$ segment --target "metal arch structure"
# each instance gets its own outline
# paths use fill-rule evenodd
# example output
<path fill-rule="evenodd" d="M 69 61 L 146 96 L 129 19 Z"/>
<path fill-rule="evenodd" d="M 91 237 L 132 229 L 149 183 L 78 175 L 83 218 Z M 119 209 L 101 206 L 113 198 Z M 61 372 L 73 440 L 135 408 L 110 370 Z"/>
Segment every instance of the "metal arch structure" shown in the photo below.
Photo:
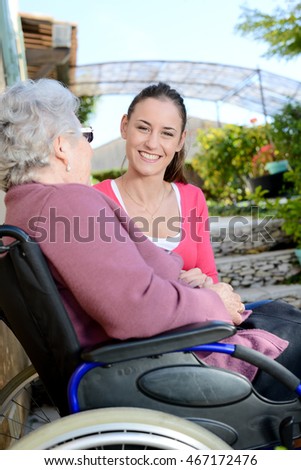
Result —
<path fill-rule="evenodd" d="M 218 105 L 226 103 L 268 116 L 272 116 L 279 111 L 286 104 L 291 101 L 301 102 L 301 82 L 262 70 L 214 63 L 179 61 L 163 61 L 156 60 L 148 61 L 112 62 L 79 66 L 74 67 L 71 76 L 75 78 L 69 85 L 76 96 L 92 96 L 125 94 L 134 95 L 150 83 L 165 82 L 176 88 L 184 97 L 214 102 Z"/>

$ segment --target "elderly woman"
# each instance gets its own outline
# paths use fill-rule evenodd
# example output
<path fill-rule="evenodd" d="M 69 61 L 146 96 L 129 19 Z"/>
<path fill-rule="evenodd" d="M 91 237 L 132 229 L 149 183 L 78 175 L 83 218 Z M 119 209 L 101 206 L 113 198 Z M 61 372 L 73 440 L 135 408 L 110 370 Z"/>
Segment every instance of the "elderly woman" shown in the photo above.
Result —
<path fill-rule="evenodd" d="M 124 340 L 131 337 L 148 337 L 170 329 L 191 323 L 210 320 L 220 320 L 239 325 L 244 319 L 241 314 L 244 309 L 240 298 L 229 285 L 222 283 L 211 285 L 206 288 L 192 288 L 180 279 L 182 261 L 178 254 L 170 254 L 155 246 L 131 221 L 125 212 L 115 202 L 90 186 L 91 159 L 93 153 L 90 143 L 93 137 L 92 129 L 82 128 L 76 114 L 80 102 L 70 91 L 57 81 L 46 79 L 35 81 L 27 80 L 14 85 L 0 95 L 0 188 L 7 192 L 5 199 L 6 209 L 6 223 L 16 225 L 22 228 L 39 243 L 46 257 L 68 313 L 83 347 L 113 338 Z M 241 329 L 230 341 L 248 345 L 274 358 L 283 356 L 290 348 L 287 341 L 269 332 L 256 329 Z M 208 352 L 205 362 L 242 372 L 251 380 L 258 376 L 256 368 L 231 358 Z"/>

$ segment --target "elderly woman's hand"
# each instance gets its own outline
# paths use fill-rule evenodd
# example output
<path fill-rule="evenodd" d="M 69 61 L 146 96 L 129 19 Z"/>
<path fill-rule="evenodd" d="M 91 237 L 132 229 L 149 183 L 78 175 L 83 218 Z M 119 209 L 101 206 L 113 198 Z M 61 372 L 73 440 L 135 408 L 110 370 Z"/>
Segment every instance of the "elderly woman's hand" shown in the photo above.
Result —
<path fill-rule="evenodd" d="M 232 320 L 235 325 L 239 325 L 243 322 L 241 315 L 245 310 L 245 306 L 241 301 L 240 295 L 234 292 L 232 286 L 229 284 L 221 282 L 209 286 L 209 289 L 214 290 L 221 298 L 226 308 L 231 316 Z"/>
<path fill-rule="evenodd" d="M 199 268 L 192 268 L 192 269 L 185 271 L 181 271 L 180 278 L 180 279 L 188 284 L 192 287 L 209 287 L 213 282 L 212 278 L 203 273 L 202 272 Z"/>

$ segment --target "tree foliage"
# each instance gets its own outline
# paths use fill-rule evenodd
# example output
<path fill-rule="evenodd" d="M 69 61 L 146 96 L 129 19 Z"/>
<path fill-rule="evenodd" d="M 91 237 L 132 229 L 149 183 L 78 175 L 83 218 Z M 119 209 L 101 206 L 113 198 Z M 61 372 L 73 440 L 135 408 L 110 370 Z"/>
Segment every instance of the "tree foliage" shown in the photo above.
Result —
<path fill-rule="evenodd" d="M 295 191 L 297 194 L 301 194 L 301 103 L 289 103 L 284 106 L 282 110 L 274 116 L 271 128 L 271 137 L 276 147 L 284 158 L 288 160 L 292 171 L 287 175 L 287 179 L 294 184 Z"/>
<path fill-rule="evenodd" d="M 78 113 L 78 117 L 81 123 L 84 124 L 89 124 L 89 121 L 91 117 L 95 114 L 97 102 L 99 98 L 98 96 L 81 96 L 80 99 L 80 107 Z"/>
<path fill-rule="evenodd" d="M 244 6 L 241 7 L 242 12 L 239 18 L 239 22 L 235 27 L 235 31 L 244 36 L 251 36 L 253 39 L 265 42 L 268 47 L 267 52 L 263 55 L 268 58 L 273 57 L 291 59 L 297 56 L 301 53 L 301 3 L 294 0 L 287 0 L 287 8 L 276 7 L 272 14 L 267 14 L 255 9 Z"/>
<path fill-rule="evenodd" d="M 220 128 L 214 128 L 198 131 L 197 140 L 199 149 L 191 163 L 194 169 L 203 181 L 203 187 L 208 196 L 216 200 L 220 200 L 236 202 L 246 197 L 246 177 L 252 174 L 252 157 L 259 151 L 262 146 L 269 144 L 270 140 L 269 135 L 269 125 L 248 127 L 231 124 L 227 124 Z"/>

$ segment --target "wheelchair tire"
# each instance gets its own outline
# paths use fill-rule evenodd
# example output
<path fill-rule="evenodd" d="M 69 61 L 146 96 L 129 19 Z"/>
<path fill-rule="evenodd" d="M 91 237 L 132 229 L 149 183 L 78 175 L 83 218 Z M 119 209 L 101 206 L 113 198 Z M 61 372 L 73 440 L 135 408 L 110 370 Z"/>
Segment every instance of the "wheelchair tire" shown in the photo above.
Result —
<path fill-rule="evenodd" d="M 87 449 L 118 450 L 171 450 L 206 449 L 214 450 L 231 449 L 226 443 L 212 433 L 192 422 L 166 413 L 145 409 L 121 407 L 84 411 L 65 417 L 46 425 L 24 437 L 11 447 L 12 450 L 39 450 L 48 449 L 71 450 Z"/>
<path fill-rule="evenodd" d="M 21 371 L 6 384 L 0 391 L 0 410 L 3 414 L 7 408 L 23 389 L 38 377 L 37 373 L 31 364 Z"/>
<path fill-rule="evenodd" d="M 39 426 L 43 425 L 59 417 L 58 411 L 51 406 L 48 408 L 51 412 L 49 416 L 46 409 L 42 403 L 46 395 L 46 391 L 41 383 L 38 375 L 33 366 L 29 365 L 12 378 L 0 391 L 0 449 L 5 449 L 28 433 L 31 432 Z"/>

